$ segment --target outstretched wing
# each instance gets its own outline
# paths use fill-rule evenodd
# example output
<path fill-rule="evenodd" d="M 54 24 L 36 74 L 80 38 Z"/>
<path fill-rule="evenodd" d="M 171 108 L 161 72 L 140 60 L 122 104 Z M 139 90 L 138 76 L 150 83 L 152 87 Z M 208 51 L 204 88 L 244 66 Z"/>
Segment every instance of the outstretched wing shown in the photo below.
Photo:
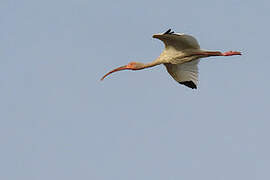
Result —
<path fill-rule="evenodd" d="M 165 65 L 168 72 L 176 81 L 188 87 L 193 89 L 197 89 L 198 79 L 198 67 L 199 59 L 195 60 L 193 60 L 189 62 L 187 62 L 180 64 L 175 64 L 167 63 L 163 65 Z"/>
<path fill-rule="evenodd" d="M 169 30 L 162 34 L 157 34 L 153 35 L 153 38 L 156 38 L 161 40 L 165 44 L 165 48 L 167 49 L 169 48 L 173 48 L 179 51 L 186 49 L 200 49 L 200 47 L 197 41 L 193 36 L 184 34 L 175 33 L 169 29 Z"/>

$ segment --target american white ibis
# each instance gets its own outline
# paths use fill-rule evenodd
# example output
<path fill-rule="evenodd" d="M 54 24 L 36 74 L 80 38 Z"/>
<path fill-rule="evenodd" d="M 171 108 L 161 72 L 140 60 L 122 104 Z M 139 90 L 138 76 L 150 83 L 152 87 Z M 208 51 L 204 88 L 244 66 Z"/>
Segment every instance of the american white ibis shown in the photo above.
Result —
<path fill-rule="evenodd" d="M 159 57 L 152 62 L 146 64 L 138 62 L 131 62 L 124 66 L 119 67 L 111 71 L 104 75 L 101 79 L 102 80 L 111 73 L 123 70 L 140 70 L 146 68 L 152 67 L 157 65 L 164 64 L 169 74 L 178 82 L 188 87 L 193 89 L 197 89 L 198 77 L 198 67 L 199 59 L 212 56 L 226 56 L 241 55 L 241 53 L 236 51 L 231 51 L 225 52 L 202 50 L 199 45 L 196 39 L 190 35 L 174 33 L 170 28 L 169 30 L 162 34 L 154 34 L 152 38 L 156 38 L 160 40 L 165 44 L 165 48 Z"/>

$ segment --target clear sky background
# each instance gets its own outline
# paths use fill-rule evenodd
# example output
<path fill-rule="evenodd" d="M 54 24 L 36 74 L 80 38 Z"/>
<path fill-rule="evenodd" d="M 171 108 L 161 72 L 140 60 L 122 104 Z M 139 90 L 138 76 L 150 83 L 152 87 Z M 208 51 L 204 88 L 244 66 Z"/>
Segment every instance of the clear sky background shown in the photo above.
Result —
<path fill-rule="evenodd" d="M 50 179 L 133 180 L 252 180 L 270 179 L 270 130 L 270 98 L 269 67 L 270 63 L 269 44 L 269 32 L 270 2 L 266 0 L 247 0 L 161 1 L 148 1 L 140 0 L 132 1 L 116 0 L 112 1 L 74 0 L 0 0 L 0 180 L 46 180 Z M 236 50 L 243 52 L 243 56 L 209 58 L 201 60 L 198 90 L 193 90 L 180 85 L 171 78 L 162 65 L 150 69 L 134 72 L 118 72 L 102 82 L 98 80 L 109 70 L 132 61 L 150 62 L 156 58 L 164 48 L 162 42 L 151 38 L 152 34 L 166 31 L 170 27 L 176 32 L 195 35 L 203 49 L 227 51 Z"/>

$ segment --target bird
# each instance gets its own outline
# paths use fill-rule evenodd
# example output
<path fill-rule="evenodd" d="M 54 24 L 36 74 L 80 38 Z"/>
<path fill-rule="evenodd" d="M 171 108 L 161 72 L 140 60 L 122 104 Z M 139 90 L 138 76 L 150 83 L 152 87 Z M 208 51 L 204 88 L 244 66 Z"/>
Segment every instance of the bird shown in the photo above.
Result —
<path fill-rule="evenodd" d="M 174 33 L 170 28 L 164 33 L 155 34 L 151 37 L 161 40 L 164 44 L 165 48 L 158 58 L 153 61 L 149 63 L 133 62 L 128 63 L 127 65 L 121 66 L 117 68 L 112 70 L 103 76 L 101 79 L 102 81 L 106 77 L 112 73 L 119 71 L 126 70 L 141 70 L 147 68 L 153 67 L 162 64 L 164 64 L 166 68 L 168 73 L 172 76 L 172 78 L 180 84 L 188 87 L 192 89 L 197 89 L 198 81 L 198 64 L 201 58 L 204 58 L 214 56 L 227 56 L 242 55 L 241 52 L 235 51 L 219 52 L 221 51 L 212 51 L 200 49 L 200 46 L 198 42 L 193 36 L 185 34 L 178 33 Z"/>

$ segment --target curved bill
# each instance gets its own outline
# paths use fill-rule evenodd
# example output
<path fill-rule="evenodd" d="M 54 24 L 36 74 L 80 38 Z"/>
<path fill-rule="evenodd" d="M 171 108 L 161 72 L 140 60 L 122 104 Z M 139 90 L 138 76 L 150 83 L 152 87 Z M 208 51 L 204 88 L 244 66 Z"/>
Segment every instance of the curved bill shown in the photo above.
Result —
<path fill-rule="evenodd" d="M 111 74 L 112 73 L 123 70 L 128 70 L 129 68 L 128 69 L 126 65 L 124 66 L 122 66 L 115 69 L 111 71 L 106 74 L 100 79 L 101 81 L 105 79 L 104 78 Z"/>

